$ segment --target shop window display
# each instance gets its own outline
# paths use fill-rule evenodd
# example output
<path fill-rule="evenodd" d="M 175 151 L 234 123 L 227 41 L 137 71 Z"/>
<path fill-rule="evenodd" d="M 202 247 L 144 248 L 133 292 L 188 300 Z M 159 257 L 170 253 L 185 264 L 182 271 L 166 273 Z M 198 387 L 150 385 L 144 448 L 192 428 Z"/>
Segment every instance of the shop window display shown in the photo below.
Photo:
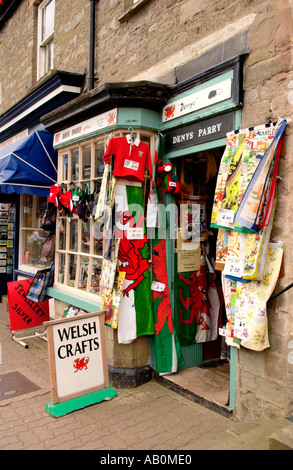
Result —
<path fill-rule="evenodd" d="M 55 274 L 55 286 L 62 285 L 63 289 L 75 288 L 89 296 L 101 294 L 102 261 L 107 252 L 107 243 L 104 236 L 106 229 L 103 218 L 99 219 L 93 216 L 93 211 L 97 204 L 105 168 L 104 155 L 110 139 L 128 135 L 129 131 L 125 129 L 112 134 L 102 135 L 96 138 L 85 140 L 78 144 L 74 144 L 59 150 L 59 167 L 58 184 L 62 189 L 64 203 L 64 193 L 71 192 L 72 201 L 66 201 L 67 205 L 59 208 L 57 212 L 56 247 L 56 263 L 59 267 Z M 133 134 L 149 147 L 154 146 L 154 133 L 146 131 L 142 132 L 136 130 Z M 81 194 L 80 201 L 76 196 L 76 204 L 74 200 L 74 194 Z M 82 206 L 82 200 L 87 200 L 86 204 Z M 143 194 L 146 198 L 146 190 Z"/>
<path fill-rule="evenodd" d="M 27 271 L 31 268 L 33 273 L 33 265 L 37 262 L 40 252 L 41 247 L 47 237 L 48 233 L 41 228 L 41 222 L 47 207 L 47 197 L 40 197 L 36 195 L 29 195 L 25 194 L 21 196 L 20 233 L 20 248 L 19 269 Z"/>

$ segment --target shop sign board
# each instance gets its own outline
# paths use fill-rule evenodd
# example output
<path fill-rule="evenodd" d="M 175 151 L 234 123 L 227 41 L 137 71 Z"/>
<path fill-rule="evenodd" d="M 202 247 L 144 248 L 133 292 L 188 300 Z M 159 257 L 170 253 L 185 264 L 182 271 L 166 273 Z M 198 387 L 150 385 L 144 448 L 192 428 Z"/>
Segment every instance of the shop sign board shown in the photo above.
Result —
<path fill-rule="evenodd" d="M 216 84 L 208 85 L 199 91 L 195 91 L 187 96 L 184 96 L 174 101 L 169 102 L 163 109 L 162 119 L 163 123 L 199 110 L 224 101 L 232 97 L 232 77 Z"/>
<path fill-rule="evenodd" d="M 15 331 L 24 330 L 29 328 L 33 328 L 41 325 L 49 320 L 49 301 L 47 300 L 38 303 L 28 299 L 26 297 L 27 292 L 33 279 L 25 279 L 25 280 L 9 282 L 7 283 L 8 305 L 10 320 L 10 330 Z"/>
<path fill-rule="evenodd" d="M 94 117 L 70 127 L 59 132 L 54 134 L 54 138 L 53 145 L 55 147 L 62 145 L 76 139 L 80 139 L 84 138 L 88 135 L 116 124 L 117 120 L 117 108 L 116 108 Z"/>
<path fill-rule="evenodd" d="M 108 387 L 108 372 L 106 354 L 104 324 L 105 311 L 91 313 L 50 321 L 45 324 L 47 332 L 51 387 L 52 403 L 56 404 L 92 393 Z"/>
<path fill-rule="evenodd" d="M 223 114 L 204 121 L 196 122 L 188 126 L 182 127 L 165 134 L 165 152 L 168 152 L 208 142 L 226 137 L 227 133 L 233 130 L 234 118 L 234 113 L 229 113 L 227 114 Z"/>

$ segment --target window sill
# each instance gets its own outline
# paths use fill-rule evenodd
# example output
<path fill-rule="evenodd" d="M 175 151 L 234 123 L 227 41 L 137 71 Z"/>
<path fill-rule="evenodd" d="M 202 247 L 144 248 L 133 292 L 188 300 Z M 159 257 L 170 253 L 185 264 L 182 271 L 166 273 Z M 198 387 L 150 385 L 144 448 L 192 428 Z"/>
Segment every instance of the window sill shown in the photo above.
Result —
<path fill-rule="evenodd" d="M 121 23 L 123 23 L 127 21 L 133 16 L 142 8 L 148 3 L 152 0 L 140 0 L 139 2 L 135 4 L 124 13 L 118 20 Z"/>

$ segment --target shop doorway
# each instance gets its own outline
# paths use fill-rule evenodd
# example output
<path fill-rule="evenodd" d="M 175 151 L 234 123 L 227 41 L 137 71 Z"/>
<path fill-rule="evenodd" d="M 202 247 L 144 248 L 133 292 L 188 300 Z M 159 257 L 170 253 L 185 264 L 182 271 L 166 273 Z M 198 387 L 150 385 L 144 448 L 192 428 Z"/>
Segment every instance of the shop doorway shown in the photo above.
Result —
<path fill-rule="evenodd" d="M 189 192 L 181 192 L 177 201 L 179 207 L 180 219 L 179 223 L 181 228 L 185 226 L 185 230 L 193 231 L 197 228 L 191 224 L 198 224 L 198 219 L 194 218 L 182 211 L 182 207 L 189 208 L 194 204 L 200 207 L 200 254 L 203 288 L 214 287 L 216 294 L 213 301 L 214 308 L 209 308 L 209 313 L 217 317 L 205 323 L 206 317 L 200 315 L 200 304 L 195 300 L 196 292 L 201 293 L 202 289 L 196 280 L 193 272 L 179 272 L 178 247 L 175 251 L 174 314 L 174 321 L 184 359 L 184 365 L 177 373 L 164 377 L 165 384 L 175 390 L 199 402 L 204 402 L 209 406 L 226 414 L 229 406 L 230 382 L 230 361 L 229 350 L 223 337 L 219 335 L 219 328 L 226 324 L 226 314 L 222 295 L 221 272 L 212 269 L 216 256 L 217 229 L 211 228 L 210 223 L 218 170 L 224 150 L 222 147 L 208 151 L 186 155 L 171 161 L 176 168 L 176 174 Z M 207 302 L 211 307 L 211 299 L 207 298 Z M 209 327 L 213 332 L 207 332 Z M 206 288 L 204 295 L 208 294 Z"/>

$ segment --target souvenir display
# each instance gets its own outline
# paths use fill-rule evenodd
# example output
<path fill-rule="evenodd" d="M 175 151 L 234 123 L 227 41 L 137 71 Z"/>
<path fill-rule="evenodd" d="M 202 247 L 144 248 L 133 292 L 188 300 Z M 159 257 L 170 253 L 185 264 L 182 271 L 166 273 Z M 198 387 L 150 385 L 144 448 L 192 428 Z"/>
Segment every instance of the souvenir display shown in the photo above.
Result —
<path fill-rule="evenodd" d="M 163 374 L 175 372 L 184 363 L 183 358 L 179 344 L 177 334 L 173 324 L 167 273 L 166 258 L 166 240 L 159 238 L 156 229 L 156 236 L 152 241 L 152 297 L 154 306 L 155 328 L 154 344 L 156 365 L 156 370 L 159 374 Z"/>
<path fill-rule="evenodd" d="M 13 270 L 14 254 L 14 241 L 15 219 L 15 205 L 11 203 L 0 203 L 0 274 L 6 274 L 11 275 Z M 1 281 L 1 275 L 0 278 L 0 284 L 5 281 Z M 1 293 L 1 287 L 0 289 L 0 295 Z"/>
<path fill-rule="evenodd" d="M 222 331 L 229 346 L 241 346 L 258 351 L 269 347 L 266 305 L 273 291 L 280 273 L 283 251 L 282 243 L 275 244 L 270 241 L 277 201 L 276 180 L 284 133 L 286 126 L 286 119 L 271 127 L 261 127 L 245 133 L 227 135 L 227 144 L 221 163 L 222 173 L 219 172 L 213 206 L 211 225 L 219 228 L 217 240 L 215 268 L 222 271 L 222 281 L 227 320 L 227 325 Z"/>
<path fill-rule="evenodd" d="M 267 313 L 267 302 L 272 294 L 278 278 L 281 265 L 284 248 L 282 242 L 268 244 L 266 255 L 266 265 L 262 281 L 252 281 L 247 283 L 235 280 L 225 280 L 225 302 L 227 311 L 229 311 L 226 337 L 230 345 L 240 344 L 245 347 L 257 351 L 261 351 L 269 347 Z"/>
<path fill-rule="evenodd" d="M 282 244 L 272 244 L 270 240 L 277 202 L 276 179 L 286 121 L 281 121 L 273 126 L 228 133 L 223 156 L 216 150 L 165 161 L 160 156 L 160 136 L 156 137 L 154 161 L 152 165 L 150 146 L 129 134 L 108 139 L 99 177 L 79 186 L 67 183 L 66 190 L 57 185 L 51 187 L 50 204 L 62 214 L 57 231 L 60 250 L 67 244 L 70 252 L 67 256 L 67 275 L 63 274 L 65 258 L 62 253 L 59 259 L 58 281 L 97 295 L 98 309 L 106 311 L 105 325 L 117 330 L 118 344 L 128 344 L 144 334 L 151 337 L 156 372 L 161 375 L 173 373 L 184 366 L 184 355 L 181 349 L 195 344 L 220 346 L 220 356 L 229 359 L 229 346 L 242 346 L 259 351 L 269 347 L 266 306 L 279 274 L 283 250 Z M 178 216 L 174 229 L 169 222 L 170 235 L 174 232 L 174 258 L 171 263 L 174 279 L 168 279 L 166 237 L 159 229 L 164 228 L 166 203 L 170 200 Z M 65 233 L 66 217 L 70 217 L 70 237 L 65 240 Z M 86 160 L 84 177 L 91 162 Z"/>
<path fill-rule="evenodd" d="M 142 190 L 141 186 L 127 186 L 117 183 L 115 200 L 116 232 L 117 236 L 120 240 L 118 256 L 119 262 L 119 270 L 126 272 L 123 295 L 120 306 L 118 322 L 118 340 L 121 344 L 133 341 L 137 337 L 143 335 L 150 335 L 154 334 L 154 324 L 152 300 L 147 241 L 144 222 Z"/>
<path fill-rule="evenodd" d="M 104 155 L 104 163 L 109 165 L 111 157 L 115 159 L 113 177 L 127 178 L 125 179 L 131 180 L 144 182 L 145 167 L 148 167 L 149 175 L 152 176 L 152 167 L 149 146 L 138 139 L 132 138 L 130 134 L 126 136 L 118 137 L 110 140 Z"/>

